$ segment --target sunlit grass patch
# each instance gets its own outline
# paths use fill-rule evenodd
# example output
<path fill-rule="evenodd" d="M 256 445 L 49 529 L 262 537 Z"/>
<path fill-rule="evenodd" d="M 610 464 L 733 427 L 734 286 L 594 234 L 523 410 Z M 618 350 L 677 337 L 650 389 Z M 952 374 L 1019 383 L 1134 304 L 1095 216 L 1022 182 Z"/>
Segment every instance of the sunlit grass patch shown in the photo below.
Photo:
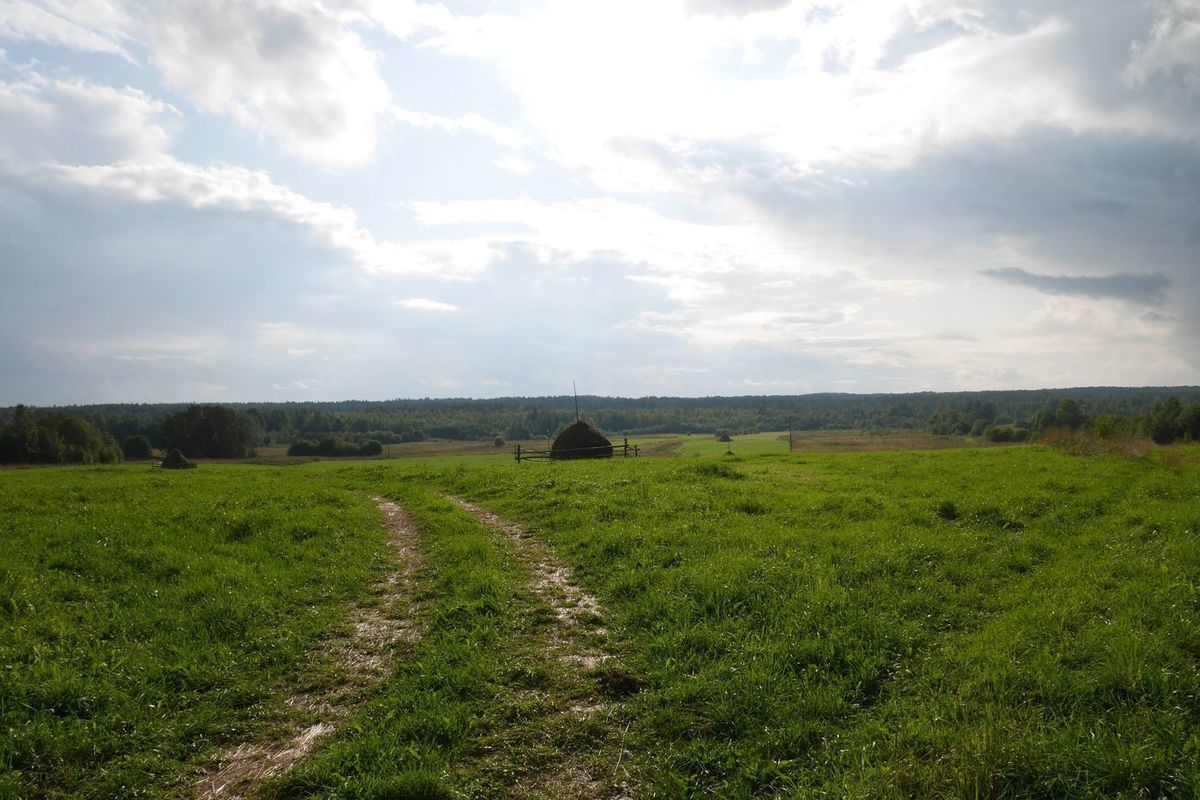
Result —
<path fill-rule="evenodd" d="M 171 473 L 136 466 L 119 468 L 54 468 L 5 472 L 0 484 L 0 662 L 5 666 L 0 688 L 0 779 L 18 796 L 153 796 L 215 745 L 256 731 L 255 707 L 276 701 L 272 689 L 291 677 L 317 639 L 340 623 L 346 601 L 360 596 L 384 562 L 383 531 L 370 501 L 332 487 L 300 483 L 272 470 L 228 467 Z"/>

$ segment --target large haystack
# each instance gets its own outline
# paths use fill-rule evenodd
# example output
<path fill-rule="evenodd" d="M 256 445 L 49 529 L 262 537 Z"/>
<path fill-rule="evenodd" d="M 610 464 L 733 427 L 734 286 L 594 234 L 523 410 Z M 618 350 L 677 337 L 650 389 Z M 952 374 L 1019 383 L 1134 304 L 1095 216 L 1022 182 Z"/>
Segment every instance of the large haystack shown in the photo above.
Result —
<path fill-rule="evenodd" d="M 196 464 L 187 459 L 178 448 L 172 448 L 168 453 L 161 463 L 162 468 L 178 469 L 196 468 Z"/>
<path fill-rule="evenodd" d="M 613 455 L 613 444 L 595 428 L 583 421 L 577 421 L 562 431 L 553 441 L 549 456 L 554 459 L 609 458 Z"/>

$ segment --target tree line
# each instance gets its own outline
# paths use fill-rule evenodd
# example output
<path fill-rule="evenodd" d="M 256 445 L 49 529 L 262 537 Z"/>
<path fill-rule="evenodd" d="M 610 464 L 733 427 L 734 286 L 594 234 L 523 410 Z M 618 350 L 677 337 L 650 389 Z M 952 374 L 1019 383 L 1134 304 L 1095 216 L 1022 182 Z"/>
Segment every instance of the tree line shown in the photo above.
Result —
<path fill-rule="evenodd" d="M 101 431 L 80 416 L 32 410 L 21 404 L 12 409 L 6 420 L 0 421 L 0 463 L 43 463 L 47 464 L 70 463 L 80 464 L 113 463 L 123 460 L 123 453 L 111 435 Z"/>
<path fill-rule="evenodd" d="M 239 458 L 262 446 L 281 445 L 298 455 L 358 455 L 389 444 L 437 439 L 488 441 L 549 438 L 575 419 L 575 398 L 568 396 L 483 399 L 446 399 L 202 405 L 188 404 L 112 404 L 31 411 L 24 406 L 0 411 L 0 461 L 57 461 L 82 458 L 100 459 L 102 447 L 91 444 L 80 449 L 79 441 L 94 441 L 81 432 L 80 422 L 99 435 L 111 458 L 116 441 L 127 458 L 142 458 L 148 450 L 178 448 L 188 457 Z M 1136 388 L 1096 387 L 1079 389 L 858 395 L 840 394 L 682 398 L 659 397 L 627 398 L 581 396 L 578 403 L 586 419 L 612 435 L 728 432 L 734 435 L 776 430 L 922 430 L 945 435 L 977 435 L 993 441 L 1024 441 L 1051 427 L 1092 427 L 1105 435 L 1147 436 L 1163 443 L 1185 438 L 1200 439 L 1194 423 L 1200 412 L 1200 387 Z M 30 419 L 47 420 L 42 444 L 28 433 Z M 62 419 L 72 419 L 65 434 L 57 432 Z M 52 442 L 73 442 L 69 450 Z"/>

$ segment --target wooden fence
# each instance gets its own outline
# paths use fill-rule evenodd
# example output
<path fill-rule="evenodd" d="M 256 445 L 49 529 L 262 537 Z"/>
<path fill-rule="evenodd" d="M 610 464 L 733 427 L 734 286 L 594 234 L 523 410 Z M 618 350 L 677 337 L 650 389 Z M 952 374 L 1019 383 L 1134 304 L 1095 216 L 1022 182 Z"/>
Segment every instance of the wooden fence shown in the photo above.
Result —
<path fill-rule="evenodd" d="M 581 458 L 591 457 L 592 452 L 611 450 L 612 457 L 640 457 L 640 447 L 636 445 L 630 445 L 627 438 L 620 444 L 614 444 L 610 446 L 595 446 L 579 448 L 562 448 L 555 450 L 538 450 L 524 449 L 520 443 L 515 445 L 514 455 L 517 462 L 543 460 Z"/>

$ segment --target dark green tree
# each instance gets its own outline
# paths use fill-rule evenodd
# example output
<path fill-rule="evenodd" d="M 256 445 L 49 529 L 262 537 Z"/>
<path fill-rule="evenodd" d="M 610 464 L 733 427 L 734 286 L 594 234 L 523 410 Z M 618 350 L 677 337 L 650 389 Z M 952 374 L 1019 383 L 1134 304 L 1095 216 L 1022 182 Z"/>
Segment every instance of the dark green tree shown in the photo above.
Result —
<path fill-rule="evenodd" d="M 1181 412 L 1178 422 L 1181 434 L 1194 442 L 1200 442 L 1200 402 L 1194 402 Z"/>
<path fill-rule="evenodd" d="M 1158 444 L 1168 444 L 1176 440 L 1181 435 L 1180 420 L 1182 412 L 1182 405 L 1176 397 L 1170 396 L 1156 405 L 1147 422 L 1147 431 L 1151 439 Z"/>
<path fill-rule="evenodd" d="M 25 405 L 16 405 L 10 422 L 0 432 L 0 460 L 9 463 L 33 462 L 38 460 L 39 441 L 38 424 L 32 412 Z"/>
<path fill-rule="evenodd" d="M 145 435 L 137 434 L 126 438 L 121 443 L 121 448 L 125 458 L 129 460 L 135 460 L 148 459 L 153 456 L 153 449 L 150 441 Z"/>
<path fill-rule="evenodd" d="M 120 460 L 120 452 L 111 439 L 81 417 L 68 415 L 40 413 L 36 414 L 22 405 L 14 410 L 12 421 L 0 429 L 0 462 L 15 463 L 108 463 Z"/>
<path fill-rule="evenodd" d="M 63 460 L 73 463 L 93 463 L 100 460 L 99 454 L 105 443 L 98 431 L 79 417 L 64 417 L 58 420 L 57 433 L 63 446 Z"/>
<path fill-rule="evenodd" d="M 1077 401 L 1072 398 L 1063 398 L 1058 405 L 1055 416 L 1055 422 L 1058 426 L 1076 430 L 1086 422 L 1086 418 Z"/>
<path fill-rule="evenodd" d="M 218 405 L 201 406 L 192 404 L 187 409 L 165 417 L 160 427 L 160 435 L 164 448 L 179 448 L 188 458 L 240 458 L 246 456 L 250 445 L 248 430 L 243 418 L 234 410 Z"/>

